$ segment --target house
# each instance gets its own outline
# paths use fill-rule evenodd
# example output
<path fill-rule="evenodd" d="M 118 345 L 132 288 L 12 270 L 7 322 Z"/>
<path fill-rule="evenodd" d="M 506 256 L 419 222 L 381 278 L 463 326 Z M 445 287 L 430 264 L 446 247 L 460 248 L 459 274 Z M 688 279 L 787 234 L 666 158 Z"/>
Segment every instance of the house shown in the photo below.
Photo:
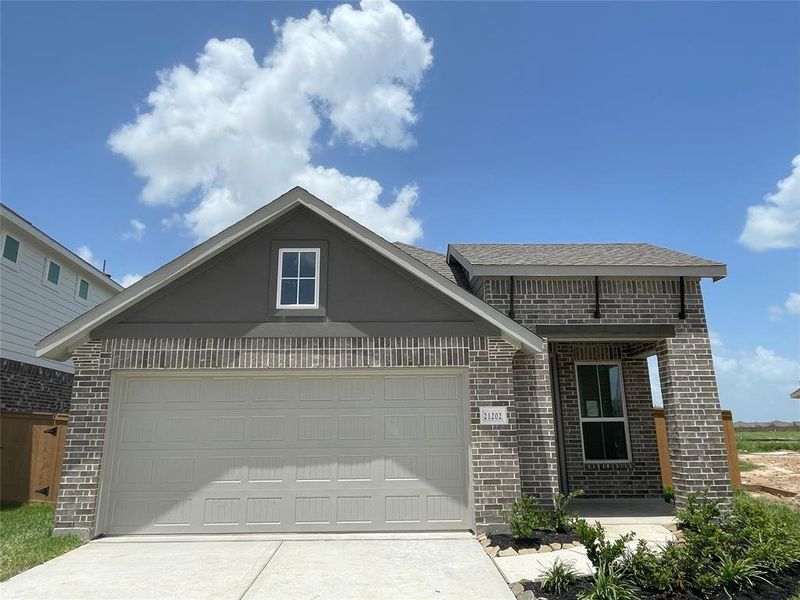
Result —
<path fill-rule="evenodd" d="M 72 363 L 36 356 L 35 344 L 45 335 L 119 292 L 122 288 L 108 276 L 47 235 L 8 207 L 0 203 L 0 311 L 0 410 L 18 412 L 68 413 L 73 377 Z"/>
<path fill-rule="evenodd" d="M 203 532 L 302 532 L 462 530 L 501 525 L 504 511 L 524 492 L 549 502 L 557 491 L 578 488 L 595 497 L 653 497 L 662 493 L 646 357 L 658 356 L 676 500 L 681 504 L 693 490 L 728 500 L 731 492 L 717 391 L 700 286 L 701 279 L 726 277 L 725 265 L 645 244 L 579 245 L 451 245 L 446 256 L 403 244 L 394 245 L 297 187 L 44 338 L 38 345 L 39 356 L 76 363 L 74 402 L 55 523 L 56 533 L 101 534 Z"/>
<path fill-rule="evenodd" d="M 798 389 L 791 393 L 790 396 L 792 398 L 796 399 L 800 399 L 800 388 L 798 388 Z"/>

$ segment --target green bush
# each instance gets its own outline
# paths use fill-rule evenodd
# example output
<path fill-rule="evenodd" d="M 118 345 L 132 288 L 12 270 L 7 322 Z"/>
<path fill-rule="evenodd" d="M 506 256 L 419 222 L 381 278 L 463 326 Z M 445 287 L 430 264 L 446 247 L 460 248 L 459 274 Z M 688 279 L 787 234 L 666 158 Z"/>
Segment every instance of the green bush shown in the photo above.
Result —
<path fill-rule="evenodd" d="M 584 494 L 582 489 L 576 489 L 565 495 L 559 492 L 555 495 L 554 502 L 554 507 L 552 511 L 552 516 L 553 526 L 557 532 L 564 533 L 568 532 L 574 525 L 577 518 L 576 515 L 567 513 L 567 508 L 570 501 Z"/>
<path fill-rule="evenodd" d="M 613 542 L 605 540 L 605 530 L 598 521 L 592 526 L 582 519 L 578 519 L 575 524 L 575 530 L 578 541 L 587 549 L 587 556 L 597 570 L 603 565 L 612 565 L 625 555 L 625 544 L 634 538 L 632 532 L 622 536 Z"/>
<path fill-rule="evenodd" d="M 592 584 L 589 590 L 582 592 L 578 595 L 579 600 L 637 600 L 636 588 L 629 582 L 622 578 L 619 572 L 611 564 L 604 564 L 594 573 Z"/>
<path fill-rule="evenodd" d="M 528 539 L 533 538 L 536 530 L 551 530 L 551 518 L 547 511 L 538 506 L 538 501 L 533 497 L 528 495 L 524 495 L 519 499 L 514 501 L 509 512 L 504 515 L 504 520 L 508 524 L 512 536 L 517 539 Z"/>
<path fill-rule="evenodd" d="M 640 540 L 635 550 L 625 556 L 621 563 L 620 569 L 623 575 L 631 580 L 639 587 L 643 589 L 659 591 L 667 591 L 673 589 L 674 574 L 670 564 L 661 555 L 650 549 L 644 540 Z"/>
<path fill-rule="evenodd" d="M 663 488 L 662 495 L 663 498 L 666 503 L 674 503 L 675 498 L 675 494 L 674 490 L 672 486 L 667 486 Z"/>
<path fill-rule="evenodd" d="M 543 591 L 558 594 L 564 593 L 570 585 L 577 581 L 578 575 L 574 568 L 569 563 L 565 563 L 558 559 L 556 559 L 552 566 L 544 572 L 540 584 Z"/>

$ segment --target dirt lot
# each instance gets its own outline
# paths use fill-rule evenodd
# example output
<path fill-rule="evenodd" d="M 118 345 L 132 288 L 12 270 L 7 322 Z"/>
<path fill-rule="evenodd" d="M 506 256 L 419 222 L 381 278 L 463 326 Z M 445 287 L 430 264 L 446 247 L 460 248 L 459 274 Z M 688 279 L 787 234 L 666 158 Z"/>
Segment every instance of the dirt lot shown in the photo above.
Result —
<path fill-rule="evenodd" d="M 784 501 L 800 507 L 800 452 L 773 452 L 771 453 L 754 453 L 740 454 L 740 458 L 758 466 L 755 470 L 741 473 L 742 484 L 760 484 L 799 494 L 792 499 L 784 499 Z"/>

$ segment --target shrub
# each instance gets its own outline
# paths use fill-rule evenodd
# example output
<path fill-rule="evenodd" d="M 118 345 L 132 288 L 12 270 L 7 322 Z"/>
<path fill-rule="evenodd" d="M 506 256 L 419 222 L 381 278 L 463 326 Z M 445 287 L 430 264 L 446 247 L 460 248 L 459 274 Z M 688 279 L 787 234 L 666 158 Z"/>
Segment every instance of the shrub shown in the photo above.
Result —
<path fill-rule="evenodd" d="M 663 498 L 666 503 L 674 503 L 675 498 L 675 494 L 674 490 L 672 486 L 667 486 L 663 488 L 662 495 Z"/>
<path fill-rule="evenodd" d="M 748 558 L 734 559 L 726 555 L 721 557 L 721 559 L 714 573 L 716 582 L 726 593 L 732 599 L 731 591 L 737 591 L 749 587 L 753 587 L 758 579 L 767 582 L 764 576 L 764 572 Z"/>
<path fill-rule="evenodd" d="M 524 495 L 519 499 L 514 501 L 509 512 L 504 515 L 504 520 L 509 526 L 511 534 L 515 539 L 529 539 L 533 537 L 536 530 L 547 530 L 551 529 L 551 519 L 545 510 L 539 507 L 535 498 L 528 495 Z"/>
<path fill-rule="evenodd" d="M 638 587 L 649 590 L 664 591 L 672 589 L 674 578 L 673 570 L 668 562 L 660 555 L 650 549 L 644 540 L 640 540 L 635 550 L 626 556 L 621 562 L 620 570 L 623 575 L 635 582 Z"/>
<path fill-rule="evenodd" d="M 578 575 L 574 568 L 569 563 L 565 563 L 557 559 L 550 568 L 545 571 L 540 582 L 542 590 L 558 594 L 564 593 L 570 585 L 574 583 L 577 579 Z"/>
<path fill-rule="evenodd" d="M 592 585 L 587 591 L 581 592 L 578 596 L 579 600 L 636 600 L 637 597 L 635 588 L 632 584 L 622 578 L 617 570 L 611 564 L 602 564 L 593 577 Z"/>
<path fill-rule="evenodd" d="M 552 516 L 553 526 L 557 532 L 564 533 L 568 532 L 573 527 L 577 517 L 576 515 L 567 513 L 567 507 L 570 501 L 577 497 L 583 495 L 583 490 L 577 489 L 565 495 L 559 492 L 555 495 L 554 502 L 554 507 L 552 511 Z"/>
<path fill-rule="evenodd" d="M 575 526 L 575 531 L 579 541 L 586 548 L 588 557 L 597 570 L 603 565 L 612 565 L 625 554 L 625 544 L 634 538 L 633 533 L 625 534 L 613 542 L 605 540 L 605 531 L 600 523 L 596 522 L 594 526 L 590 525 L 583 519 L 577 519 Z"/>

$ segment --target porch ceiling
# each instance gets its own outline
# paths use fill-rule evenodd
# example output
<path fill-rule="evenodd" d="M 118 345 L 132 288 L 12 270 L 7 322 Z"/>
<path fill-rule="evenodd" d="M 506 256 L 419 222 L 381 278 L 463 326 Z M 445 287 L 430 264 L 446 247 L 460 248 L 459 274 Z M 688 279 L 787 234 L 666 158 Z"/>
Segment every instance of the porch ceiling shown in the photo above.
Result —
<path fill-rule="evenodd" d="M 535 332 L 540 336 L 546 338 L 550 341 L 571 341 L 575 342 L 586 341 L 601 341 L 632 342 L 655 341 L 675 336 L 675 326 L 670 324 L 659 325 L 641 324 L 588 324 L 584 325 L 540 325 L 535 327 Z"/>

